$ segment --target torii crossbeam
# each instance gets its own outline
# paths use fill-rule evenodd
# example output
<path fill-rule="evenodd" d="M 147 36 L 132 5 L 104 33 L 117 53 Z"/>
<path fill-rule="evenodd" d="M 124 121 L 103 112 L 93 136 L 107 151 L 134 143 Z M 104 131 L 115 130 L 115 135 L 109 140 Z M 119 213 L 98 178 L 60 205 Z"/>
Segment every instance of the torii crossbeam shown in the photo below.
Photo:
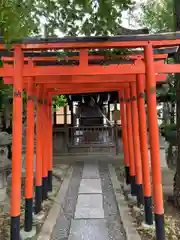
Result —
<path fill-rule="evenodd" d="M 47 179 L 48 170 L 52 169 L 51 162 L 47 160 L 52 158 L 52 144 L 49 149 L 44 139 L 47 138 L 52 142 L 52 121 L 50 112 L 51 108 L 51 94 L 57 93 L 61 93 L 61 87 L 69 93 L 76 92 L 72 88 L 79 85 L 83 91 L 108 90 L 116 89 L 120 92 L 121 104 L 121 115 L 123 131 L 123 139 L 126 169 L 130 169 L 131 193 L 139 198 L 142 190 L 142 184 L 144 189 L 144 204 L 146 209 L 146 222 L 152 224 L 152 208 L 151 194 L 150 187 L 149 168 L 147 164 L 147 142 L 144 105 L 144 82 L 146 87 L 148 111 L 148 120 L 150 140 L 153 188 L 154 211 L 156 227 L 156 240 L 165 240 L 163 199 L 161 179 L 158 125 L 156 111 L 156 80 L 164 77 L 166 73 L 180 72 L 179 64 L 168 64 L 163 61 L 168 56 L 155 59 L 154 48 L 160 48 L 170 46 L 179 46 L 180 42 L 180 32 L 174 33 L 151 35 L 140 35 L 108 37 L 73 37 L 58 39 L 33 39 L 29 38 L 18 42 L 12 42 L 13 65 L 7 60 L 0 69 L 0 75 L 6 83 L 13 83 L 14 88 L 13 95 L 13 131 L 12 174 L 11 228 L 11 240 L 19 240 L 20 226 L 21 173 L 22 127 L 22 94 L 23 88 L 27 89 L 28 96 L 27 109 L 27 123 L 28 127 L 27 134 L 27 169 L 28 180 L 31 179 L 27 185 L 29 187 L 26 193 L 27 205 L 31 210 L 33 201 L 32 180 L 32 158 L 28 157 L 33 155 L 33 143 L 34 131 L 32 127 L 34 122 L 33 117 L 34 105 L 33 96 L 35 92 L 38 99 L 37 110 L 37 143 L 38 147 L 37 158 L 38 177 L 36 189 L 36 198 L 38 198 L 40 192 L 41 186 L 47 187 Z M 61 49 L 80 50 L 79 58 L 72 59 L 76 61 L 75 66 L 69 65 L 50 64 L 47 60 L 45 66 L 44 59 L 42 64 L 25 64 L 24 53 L 27 55 L 31 51 L 51 50 Z M 113 48 L 143 48 L 144 52 L 140 58 L 130 58 L 131 61 L 119 62 L 108 61 L 108 66 L 102 65 L 98 62 L 92 62 L 93 58 L 89 59 L 87 50 L 96 49 L 110 49 Z M 6 47 L 2 39 L 0 42 L 0 50 L 5 51 Z M 52 77 L 54 81 L 50 87 L 48 86 L 50 77 Z M 30 231 L 29 224 L 30 223 L 26 222 L 26 230 Z M 59 88 L 58 92 L 53 90 L 55 86 Z M 42 198 L 47 198 L 45 191 Z M 108 78 L 112 80 L 111 84 L 108 83 Z M 83 88 L 85 83 L 90 85 Z M 41 124 L 41 117 L 45 122 Z M 44 86 L 43 91 L 41 91 L 41 86 Z M 43 159 L 42 154 L 39 150 L 43 151 Z M 126 76 L 131 80 L 125 79 Z M 33 85 L 33 82 L 39 86 Z M 65 80 L 67 85 L 65 88 Z M 98 84 L 103 86 L 99 87 Z"/>

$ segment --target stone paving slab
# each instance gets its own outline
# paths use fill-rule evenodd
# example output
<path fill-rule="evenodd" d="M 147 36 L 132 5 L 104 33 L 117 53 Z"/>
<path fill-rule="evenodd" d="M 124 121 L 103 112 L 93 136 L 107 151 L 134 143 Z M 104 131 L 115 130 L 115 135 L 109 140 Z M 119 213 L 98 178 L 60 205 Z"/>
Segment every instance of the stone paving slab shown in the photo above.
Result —
<path fill-rule="evenodd" d="M 105 220 L 100 219 L 93 219 L 89 220 L 72 220 L 71 224 L 71 228 L 70 235 L 68 239 L 69 240 L 109 240 Z"/>
<path fill-rule="evenodd" d="M 77 207 L 90 208 L 88 207 L 97 208 L 103 208 L 102 203 L 102 195 L 100 194 L 79 194 L 78 197 L 77 203 Z"/>
<path fill-rule="evenodd" d="M 78 197 L 76 208 L 75 217 L 75 219 L 79 219 L 96 218 L 104 218 L 103 202 L 102 195 L 100 194 L 80 194 Z"/>
<path fill-rule="evenodd" d="M 84 167 L 83 172 L 82 179 L 95 179 L 100 178 L 98 166 L 95 164 L 85 164 Z"/>
<path fill-rule="evenodd" d="M 92 193 L 96 194 L 100 193 L 101 195 L 102 191 L 101 184 L 101 180 L 99 179 L 82 179 L 79 190 L 79 194 L 84 194 L 89 193 L 94 194 Z"/>
<path fill-rule="evenodd" d="M 73 218 L 78 219 L 103 219 L 104 217 L 104 210 L 99 208 L 77 208 L 77 210 L 75 214 L 75 217 Z"/>

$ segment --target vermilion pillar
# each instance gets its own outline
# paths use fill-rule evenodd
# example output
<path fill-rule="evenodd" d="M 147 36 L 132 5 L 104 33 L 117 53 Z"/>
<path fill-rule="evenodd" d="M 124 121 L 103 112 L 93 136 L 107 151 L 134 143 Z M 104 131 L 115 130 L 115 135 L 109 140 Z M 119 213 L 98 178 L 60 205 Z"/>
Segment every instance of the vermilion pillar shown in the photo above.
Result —
<path fill-rule="evenodd" d="M 20 215 L 21 193 L 21 179 L 22 173 L 21 175 L 22 167 L 22 110 L 23 104 L 22 100 L 23 94 L 23 78 L 22 74 L 23 66 L 23 58 L 24 58 L 22 50 L 20 46 L 16 46 L 14 50 L 14 78 L 13 101 L 13 121 L 12 144 L 12 182 L 11 205 L 11 239 L 14 240 L 19 240 L 20 238 Z"/>
<path fill-rule="evenodd" d="M 144 197 L 144 201 L 145 219 L 145 223 L 149 225 L 153 225 L 152 203 L 151 191 L 150 174 L 149 164 L 148 147 L 147 132 L 146 117 L 145 106 L 145 102 L 144 95 L 145 97 L 144 89 L 145 85 L 143 77 L 144 76 L 139 74 L 138 76 L 137 74 L 137 92 L 139 120 L 139 124 L 140 128 L 139 127 L 140 141 L 141 157 L 142 167 L 143 187 Z"/>
<path fill-rule="evenodd" d="M 132 117 L 133 135 L 133 140 L 134 152 L 135 162 L 136 176 L 136 180 L 137 198 L 137 202 L 138 206 L 142 205 L 143 203 L 143 194 L 142 181 L 142 177 L 141 158 L 140 146 L 139 135 L 139 122 L 137 104 L 137 97 L 136 86 L 136 82 L 133 82 L 130 84 L 131 88 L 131 99 Z"/>
<path fill-rule="evenodd" d="M 52 135 L 53 137 L 52 125 L 53 127 L 52 122 L 52 97 L 50 93 L 48 96 L 48 125 L 48 150 L 49 154 L 48 165 L 48 191 L 52 191 L 52 173 L 53 157 L 53 140 Z"/>
<path fill-rule="evenodd" d="M 145 58 L 146 80 L 147 99 L 148 109 L 148 117 L 149 131 L 150 143 L 151 157 L 152 179 L 153 187 L 154 209 L 156 229 L 156 239 L 159 240 L 165 240 L 164 217 L 163 196 L 161 178 L 160 158 L 159 137 L 159 133 L 157 117 L 157 111 L 156 106 L 157 108 L 156 97 L 156 85 L 155 72 L 153 58 L 153 49 L 151 44 L 150 43 L 144 48 L 145 54 Z"/>
<path fill-rule="evenodd" d="M 25 193 L 25 221 L 24 230 L 28 232 L 32 231 L 33 213 L 33 173 L 34 167 L 33 169 L 34 159 L 34 106 L 33 85 L 33 79 L 29 78 L 28 84 L 27 99 L 27 116 L 26 137 L 26 172 Z"/>
<path fill-rule="evenodd" d="M 42 133 L 43 139 L 42 137 L 43 153 L 42 170 L 42 199 L 45 200 L 47 199 L 48 195 L 48 157 L 49 159 L 48 150 L 48 139 L 49 135 L 48 134 L 48 108 L 46 107 L 48 107 L 46 94 L 45 90 L 43 96 L 42 113 L 42 120 L 43 118 L 42 125 Z"/>
<path fill-rule="evenodd" d="M 126 113 L 125 111 L 124 96 L 124 89 L 123 89 L 119 92 L 120 108 L 121 122 L 122 132 L 123 148 L 124 152 L 124 156 L 125 172 L 125 176 L 126 184 L 130 184 L 130 173 L 129 162 L 128 143 L 127 126 L 127 122 L 125 117 Z"/>
<path fill-rule="evenodd" d="M 40 86 L 37 86 L 36 93 L 37 91 L 37 98 L 36 117 L 36 180 L 35 199 L 35 213 L 37 214 L 41 211 L 42 207 L 41 205 L 42 203 L 42 143 L 41 139 L 42 131 L 42 125 L 41 120 L 42 122 L 41 111 L 42 113 L 41 104 L 42 106 L 41 99 L 41 95 L 42 95 Z"/>
<path fill-rule="evenodd" d="M 130 89 L 129 87 L 125 89 L 125 95 L 126 105 L 126 109 L 127 127 L 127 131 L 128 139 L 129 145 L 128 143 L 129 149 L 129 160 L 130 170 L 131 188 L 131 194 L 134 196 L 136 196 L 136 174 L 135 169 L 134 154 L 133 145 L 133 141 L 132 134 L 133 136 L 132 127 L 131 108 Z"/>

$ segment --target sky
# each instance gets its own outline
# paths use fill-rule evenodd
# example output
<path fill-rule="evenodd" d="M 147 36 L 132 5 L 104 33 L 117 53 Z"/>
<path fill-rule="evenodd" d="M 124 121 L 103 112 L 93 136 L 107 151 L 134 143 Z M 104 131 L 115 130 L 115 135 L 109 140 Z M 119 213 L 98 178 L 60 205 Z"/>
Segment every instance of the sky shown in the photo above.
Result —
<path fill-rule="evenodd" d="M 132 29 L 136 29 L 140 27 L 136 20 L 132 18 L 129 17 L 129 11 L 127 11 L 123 13 L 122 18 L 122 26 L 128 28 Z M 137 16 L 141 13 L 140 6 L 142 4 L 148 1 L 149 0 L 135 0 L 136 4 L 135 5 L 136 11 L 135 9 L 132 13 L 131 11 L 131 15 L 136 16 Z"/>

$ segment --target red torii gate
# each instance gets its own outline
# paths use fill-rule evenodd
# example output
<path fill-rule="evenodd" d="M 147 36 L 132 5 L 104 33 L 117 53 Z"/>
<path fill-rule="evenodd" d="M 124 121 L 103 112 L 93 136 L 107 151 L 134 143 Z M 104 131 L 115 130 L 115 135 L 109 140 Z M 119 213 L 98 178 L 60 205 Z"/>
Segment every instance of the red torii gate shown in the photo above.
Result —
<path fill-rule="evenodd" d="M 22 70 L 22 77 L 31 77 L 32 74 L 34 77 L 39 76 L 83 76 L 106 75 L 112 75 L 125 74 L 123 75 L 132 74 L 145 74 L 145 65 L 140 59 L 133 64 L 115 64 L 107 66 L 97 66 L 99 65 L 92 66 L 88 66 L 88 62 L 85 64 L 77 66 L 42 66 L 34 66 L 24 65 L 23 69 Z M 156 73 L 172 73 L 172 72 L 176 73 L 180 70 L 178 64 L 166 64 L 160 61 L 158 61 L 153 63 L 154 69 Z M 0 76 L 5 77 L 11 77 L 15 74 L 15 70 L 13 66 L 6 64 L 5 64 L 3 68 L 0 68 Z"/>
<path fill-rule="evenodd" d="M 173 65 L 169 66 L 165 64 L 153 62 L 153 55 L 152 46 L 156 46 L 175 45 L 180 42 L 179 40 L 164 40 L 160 41 L 154 40 L 149 41 L 148 39 L 139 41 L 106 41 L 102 40 L 101 43 L 94 41 L 93 43 L 85 38 L 84 42 L 65 42 L 40 44 L 42 43 L 35 44 L 27 43 L 13 46 L 14 50 L 14 59 L 15 63 L 14 67 L 5 65 L 0 71 L 0 75 L 4 77 L 13 77 L 14 81 L 13 122 L 14 120 L 13 135 L 13 146 L 12 169 L 12 209 L 11 214 L 12 218 L 11 229 L 11 233 L 12 239 L 19 239 L 19 225 L 20 203 L 21 169 L 21 154 L 22 116 L 22 99 L 23 77 L 47 76 L 66 75 L 104 75 L 108 74 L 112 75 L 125 74 L 137 74 L 139 84 L 138 87 L 138 92 L 143 101 L 143 95 L 144 89 L 141 84 L 142 74 L 146 74 L 146 86 L 148 105 L 148 112 L 151 150 L 151 157 L 153 177 L 153 184 L 156 230 L 157 240 L 165 239 L 164 228 L 164 215 L 162 195 L 162 190 L 160 172 L 158 128 L 157 122 L 156 111 L 155 77 L 155 72 L 165 73 L 172 72 L 178 72 L 178 65 Z M 108 66 L 104 67 L 96 66 L 88 66 L 87 61 L 85 58 L 81 61 L 79 66 L 67 67 L 55 66 L 45 67 L 30 66 L 24 66 L 22 50 L 35 49 L 68 48 L 72 49 L 91 48 L 105 48 L 119 47 L 144 47 L 145 53 L 145 64 L 128 64 L 120 66 Z M 128 150 L 130 172 L 132 184 L 135 179 L 135 172 L 133 169 L 133 144 L 131 140 L 132 132 L 134 129 L 134 124 L 132 130 L 131 116 L 131 106 L 133 109 L 133 103 L 130 105 L 130 96 L 135 103 L 136 98 L 135 95 L 134 87 L 130 88 L 126 87 L 125 90 L 125 95 L 127 102 L 122 101 L 120 106 L 127 105 L 127 117 L 126 122 L 128 125 L 127 130 L 129 138 L 129 151 Z M 32 105 L 32 93 L 29 89 L 29 101 Z M 144 133 L 140 130 L 140 140 L 144 139 Z M 143 102 L 139 101 L 139 106 L 142 111 Z M 5 49 L 4 45 L 0 45 L 0 49 Z M 124 140 L 124 146 L 128 142 Z M 123 97 L 123 91 L 120 96 Z M 124 129 L 127 129 L 123 123 Z M 137 153 L 135 159 L 137 162 Z M 132 86 L 136 86 L 132 82 Z M 141 114 L 140 119 L 143 119 Z"/>
<path fill-rule="evenodd" d="M 35 79 L 35 83 L 40 83 L 46 87 L 46 91 L 50 91 L 49 87 L 50 89 L 51 87 L 51 95 L 56 94 L 58 94 L 58 91 L 53 91 L 53 87 L 57 89 L 61 87 L 61 91 L 59 91 L 59 94 L 67 94 L 78 93 L 78 90 L 75 90 L 77 86 L 77 84 L 73 83 L 64 84 L 66 83 L 59 84 L 55 83 L 61 81 L 67 82 L 67 78 L 65 77 L 64 77 L 66 80 L 59 78 L 58 79 L 54 77 L 52 77 L 50 82 L 49 84 L 48 78 L 43 80 L 42 78 L 40 81 L 40 77 L 36 77 Z M 104 86 L 100 88 L 97 84 L 90 83 L 82 84 L 78 84 L 78 88 L 80 88 L 79 93 L 92 92 L 96 91 L 98 89 L 99 93 L 101 91 L 111 91 L 116 90 L 120 87 L 119 82 L 114 83 L 116 82 L 110 83 L 102 82 L 102 86 Z M 131 173 L 133 177 L 134 175 L 134 181 L 130 181 L 132 182 L 132 194 L 137 194 L 138 199 L 138 204 L 142 204 L 143 203 L 142 182 L 142 178 L 143 177 L 139 176 L 140 172 L 141 172 L 139 168 L 141 163 L 138 151 L 136 151 L 137 153 L 136 159 L 137 157 L 136 163 L 140 163 L 139 164 L 136 170 L 137 179 L 135 182 L 135 169 L 133 173 L 133 167 L 131 168 L 132 172 Z M 152 224 L 152 213 L 151 208 L 152 210 L 152 204 L 146 204 L 146 201 L 145 203 L 145 207 L 146 223 L 151 224 Z M 127 88 L 129 84 L 126 83 L 129 82 L 135 82 L 136 78 L 136 76 L 126 75 L 131 78 L 125 83 L 121 82 L 121 87 Z M 136 126 L 138 124 L 138 120 L 137 116 L 135 119 L 136 113 L 136 109 L 137 107 L 135 106 L 133 114 L 134 122 Z M 136 144 L 139 140 L 135 137 L 139 135 L 137 131 L 133 134 L 134 138 L 134 145 L 137 145 L 135 149 L 140 145 Z M 165 80 L 166 75 L 160 75 L 156 76 L 156 77 L 158 81 L 158 76 L 160 81 Z M 94 76 L 93 83 L 96 79 L 99 82 L 104 81 L 106 80 L 102 77 L 98 77 L 98 80 Z M 117 80 L 118 75 L 113 77 L 107 76 L 110 78 L 109 81 L 114 80 L 118 81 Z M 134 91 L 134 95 L 136 96 L 136 86 L 131 84 L 132 86 L 132 91 Z M 92 77 L 88 77 L 86 76 L 84 80 L 88 81 L 87 82 L 92 80 Z M 10 77 L 9 82 L 7 78 L 4 78 L 6 83 L 8 82 L 8 83 L 12 83 L 12 79 Z M 125 80 L 125 75 L 123 79 L 123 75 L 119 75 L 121 81 Z M 28 80 L 30 81 L 29 77 L 25 78 L 25 79 L 27 83 L 25 85 L 27 89 L 27 86 Z M 138 186 L 139 186 L 139 188 L 138 193 L 133 189 Z M 141 81 L 144 81 L 144 75 L 141 76 Z M 139 183 L 136 187 L 136 182 Z M 74 77 L 73 79 L 72 83 L 73 81 L 74 83 Z M 149 182 L 148 186 L 151 183 Z M 125 151 L 124 151 L 126 155 L 127 155 Z M 39 206 L 39 202 L 37 205 Z M 151 214 L 147 214 L 147 213 L 151 213 Z M 74 89 L 74 91 L 71 90 Z M 71 79 L 72 81 L 72 76 Z M 136 118 L 136 123 L 135 121 Z M 123 129 L 125 128 L 124 126 Z M 147 157 L 146 160 L 147 162 Z"/>
<path fill-rule="evenodd" d="M 123 139 L 124 145 L 125 163 L 126 169 L 130 167 L 131 185 L 132 195 L 137 196 L 138 205 L 142 205 L 144 201 L 143 196 L 143 191 L 142 184 L 144 188 L 145 208 L 145 216 L 146 216 L 145 220 L 147 224 L 153 224 L 152 211 L 152 202 L 148 199 L 151 198 L 150 183 L 150 177 L 147 182 L 147 175 L 145 178 L 143 182 L 142 182 L 141 169 L 141 160 L 139 144 L 138 122 L 137 109 L 137 105 L 136 101 L 137 97 L 136 86 L 136 82 L 126 83 L 117 82 L 112 84 L 110 83 L 103 83 L 103 87 L 100 88 L 97 83 L 95 84 L 78 84 L 78 85 L 81 89 L 79 92 L 80 93 L 100 91 L 109 91 L 118 90 L 121 86 L 121 96 L 123 96 L 124 94 L 123 88 L 127 90 L 127 98 L 134 100 L 132 103 L 128 102 L 127 104 L 132 104 L 132 106 L 128 105 L 129 111 L 127 114 L 128 128 L 130 130 L 128 134 L 128 139 L 132 138 L 131 145 L 129 142 L 130 153 L 128 153 L 127 148 L 127 142 Z M 77 84 L 68 84 L 70 85 L 68 86 L 60 84 L 52 84 L 54 83 L 47 85 L 44 84 L 44 90 L 51 95 L 60 94 L 67 94 L 78 93 L 78 92 L 78 90 L 71 91 L 77 88 Z M 47 180 L 47 173 L 51 175 L 52 168 L 52 164 L 51 159 L 49 165 L 50 167 L 47 172 L 47 162 L 43 168 L 43 179 Z M 146 163 L 148 163 L 148 159 L 146 155 L 146 157 L 143 161 L 145 166 L 143 170 L 145 173 L 149 172 L 149 167 Z M 44 192 L 43 196 L 44 201 L 47 197 L 47 183 L 44 181 L 43 186 L 45 185 L 43 192 Z M 141 83 L 144 92 L 144 78 L 142 74 L 140 81 L 140 85 Z M 126 135 L 128 133 L 124 133 L 126 128 L 126 123 L 125 126 L 123 121 L 123 135 Z M 121 97 L 121 109 L 124 108 L 123 103 L 123 98 Z M 53 90 L 53 87 L 57 89 L 61 87 L 61 90 L 57 91 Z M 39 202 L 35 205 L 40 206 L 40 203 L 38 198 L 35 199 Z M 38 168 L 37 169 L 37 176 L 41 175 L 40 174 Z M 147 145 L 147 141 L 143 140 L 145 145 Z M 126 179 L 129 179 L 129 174 L 127 174 Z M 133 122 L 133 129 L 134 133 L 131 126 Z M 133 150 L 133 144 L 136 149 Z M 135 157 L 132 152 L 135 151 Z M 86 85 L 90 85 L 88 89 Z M 146 191 L 147 187 L 149 190 L 148 192 Z M 25 219 L 29 219 L 27 215 Z M 40 209 L 36 212 L 39 212 L 41 208 L 37 208 Z M 49 181 L 51 184 L 51 177 Z M 124 116 L 121 116 L 122 119 L 124 118 Z M 123 110 L 122 110 L 121 114 L 123 114 Z M 131 159 L 130 163 L 128 159 Z M 132 116 L 133 121 L 131 119 Z M 127 155 L 132 154 L 129 156 Z M 43 86 L 43 84 L 40 85 Z"/>
<path fill-rule="evenodd" d="M 55 84 L 60 84 L 68 86 L 74 85 L 75 86 L 81 86 L 85 84 L 87 85 L 99 83 L 103 83 L 107 84 L 108 83 L 112 83 L 112 84 L 116 83 L 118 78 L 122 79 L 121 80 L 121 82 L 127 83 L 132 82 L 136 82 L 136 76 L 134 75 L 115 75 L 113 76 L 109 75 L 106 75 L 102 76 L 76 76 L 72 78 L 71 76 L 62 76 L 64 77 L 54 76 L 53 77 L 47 76 L 43 77 L 43 76 L 34 77 L 34 82 L 37 84 L 44 84 L 48 86 L 48 85 Z M 156 81 L 162 82 L 160 81 L 165 81 L 167 74 L 160 74 L 156 75 Z M 13 77 L 4 77 L 3 79 L 5 84 L 13 84 Z M 29 79 L 29 77 L 24 77 L 24 81 L 25 87 L 28 83 Z M 145 76 L 143 73 L 143 81 L 145 80 Z M 83 84 L 83 80 L 87 82 Z"/>

